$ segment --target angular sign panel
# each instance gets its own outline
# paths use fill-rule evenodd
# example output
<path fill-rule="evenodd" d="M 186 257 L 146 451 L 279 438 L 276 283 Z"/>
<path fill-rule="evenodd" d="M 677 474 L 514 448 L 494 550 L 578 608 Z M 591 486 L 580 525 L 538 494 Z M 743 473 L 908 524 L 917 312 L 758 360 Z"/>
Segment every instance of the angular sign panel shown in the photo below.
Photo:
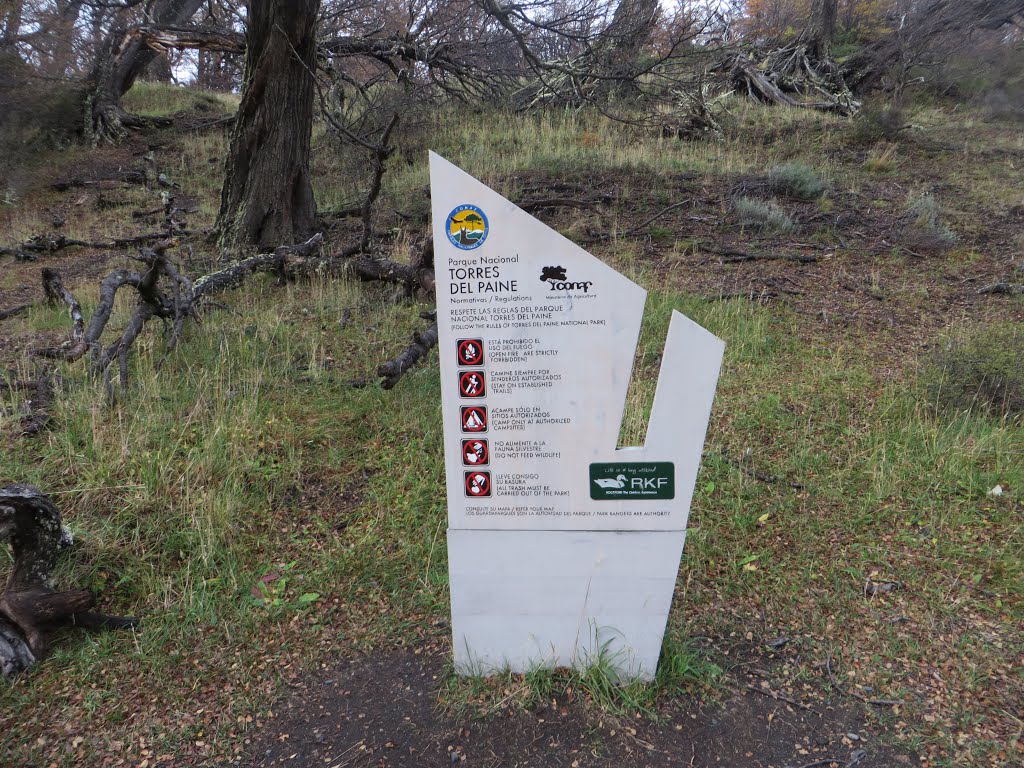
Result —
<path fill-rule="evenodd" d="M 646 297 L 642 288 L 439 156 L 431 153 L 431 184 L 449 528 L 449 553 L 456 662 L 466 671 L 587 663 L 600 648 L 621 658 L 612 662 L 628 675 L 653 675 L 670 602 L 724 346 L 722 341 L 674 311 L 644 446 L 619 449 L 617 443 Z"/>

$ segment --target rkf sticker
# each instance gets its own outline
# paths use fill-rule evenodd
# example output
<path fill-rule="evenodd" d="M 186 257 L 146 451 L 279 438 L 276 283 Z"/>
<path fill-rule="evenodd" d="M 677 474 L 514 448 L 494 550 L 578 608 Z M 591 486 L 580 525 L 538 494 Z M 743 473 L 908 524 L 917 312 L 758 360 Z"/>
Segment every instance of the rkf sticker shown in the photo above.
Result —
<path fill-rule="evenodd" d="M 475 338 L 473 339 L 459 339 L 457 343 L 457 352 L 458 364 L 461 366 L 479 366 L 483 364 L 484 360 L 484 351 L 482 339 Z"/>
<path fill-rule="evenodd" d="M 481 433 L 487 431 L 487 407 L 483 405 L 479 406 L 461 406 L 461 417 L 462 431 L 469 433 Z"/>
<path fill-rule="evenodd" d="M 488 471 L 469 471 L 465 473 L 465 492 L 467 497 L 491 497 L 491 473 Z"/>
<path fill-rule="evenodd" d="M 674 475 L 674 464 L 670 462 L 653 462 L 649 463 L 590 463 L 590 498 L 594 500 L 629 499 L 639 499 L 666 500 L 675 498 Z"/>
<path fill-rule="evenodd" d="M 489 464 L 489 454 L 488 441 L 484 439 L 475 438 L 462 440 L 462 446 L 463 464 L 469 466 L 484 466 Z"/>
<path fill-rule="evenodd" d="M 464 398 L 483 398 L 486 394 L 486 385 L 484 371 L 465 371 L 460 374 L 459 381 L 460 396 Z"/>

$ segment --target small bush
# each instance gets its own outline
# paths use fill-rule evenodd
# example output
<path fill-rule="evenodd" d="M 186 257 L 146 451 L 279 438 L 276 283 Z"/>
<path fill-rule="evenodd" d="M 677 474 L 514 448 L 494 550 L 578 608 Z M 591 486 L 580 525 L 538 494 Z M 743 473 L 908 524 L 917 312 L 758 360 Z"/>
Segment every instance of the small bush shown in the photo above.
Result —
<path fill-rule="evenodd" d="M 899 107 L 879 104 L 870 104 L 864 106 L 856 115 L 852 124 L 852 137 L 854 141 L 864 144 L 873 144 L 883 140 L 893 142 L 898 140 L 902 131 L 907 127 L 904 113 Z"/>
<path fill-rule="evenodd" d="M 1024 416 L 1024 326 L 1018 323 L 1003 323 L 994 325 L 971 328 L 943 338 L 931 359 L 926 362 L 922 374 L 922 381 L 930 402 L 937 410 L 957 412 L 979 410 L 1007 419 L 1019 419 Z"/>
<path fill-rule="evenodd" d="M 941 221 L 941 209 L 939 203 L 931 193 L 924 193 L 910 198 L 907 203 L 905 217 L 912 226 L 913 231 L 905 233 L 918 244 L 923 247 L 940 248 L 946 248 L 952 246 L 956 241 L 956 234 Z"/>
<path fill-rule="evenodd" d="M 811 166 L 798 162 L 790 162 L 773 168 L 769 172 L 769 184 L 773 191 L 801 200 L 814 200 L 821 196 L 827 186 Z"/>
<path fill-rule="evenodd" d="M 761 231 L 787 233 L 793 230 L 795 222 L 776 204 L 748 197 L 739 197 L 734 202 L 734 206 L 741 224 L 745 227 L 752 227 Z"/>

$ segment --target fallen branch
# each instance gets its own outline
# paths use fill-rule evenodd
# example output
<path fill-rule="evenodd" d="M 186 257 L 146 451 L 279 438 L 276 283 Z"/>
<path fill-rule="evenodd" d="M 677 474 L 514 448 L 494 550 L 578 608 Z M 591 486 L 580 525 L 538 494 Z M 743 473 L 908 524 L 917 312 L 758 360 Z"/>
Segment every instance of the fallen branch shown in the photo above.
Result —
<path fill-rule="evenodd" d="M 106 241 L 87 241 L 70 238 L 60 235 L 37 235 L 20 245 L 23 250 L 33 252 L 54 252 L 71 247 L 82 247 L 100 249 L 106 249 L 121 248 L 127 246 L 140 245 L 167 238 L 170 234 L 166 231 L 133 236 L 116 238 Z M 197 234 L 206 234 L 203 230 L 181 230 L 176 232 L 174 236 L 189 236 Z"/>
<path fill-rule="evenodd" d="M 746 688 L 754 692 L 773 699 L 785 702 L 820 716 L 820 713 L 811 707 L 797 700 L 782 693 L 766 688 L 755 686 L 747 683 Z"/>
<path fill-rule="evenodd" d="M 143 184 L 146 180 L 145 173 L 137 170 L 125 172 L 117 176 L 98 179 L 81 179 L 75 178 L 60 180 L 51 184 L 50 188 L 57 191 L 66 191 L 73 188 L 90 187 L 98 186 L 104 183 L 110 182 L 136 184 Z"/>
<path fill-rule="evenodd" d="M 309 260 L 312 254 L 324 242 L 323 233 L 317 233 L 303 243 L 287 246 L 280 246 L 271 253 L 262 253 L 242 259 L 216 272 L 205 275 L 195 280 L 193 285 L 194 301 L 237 287 L 250 275 L 262 272 L 273 272 L 283 276 L 289 268 L 289 262 L 293 271 Z"/>
<path fill-rule="evenodd" d="M 381 387 L 386 390 L 392 389 L 407 371 L 417 364 L 438 342 L 438 326 L 436 318 L 436 311 L 426 312 L 420 316 L 433 322 L 424 332 L 414 332 L 412 342 L 399 356 L 382 364 L 378 369 L 377 373 L 382 378 Z"/>
<path fill-rule="evenodd" d="M 1015 284 L 1004 282 L 1000 282 L 983 287 L 978 290 L 978 294 L 1024 295 L 1024 284 Z"/>
<path fill-rule="evenodd" d="M 851 695 L 865 703 L 877 706 L 897 706 L 904 703 L 898 700 L 876 699 L 869 698 L 852 689 L 846 689 L 841 686 L 832 670 L 832 656 L 831 652 L 827 655 L 826 664 L 826 670 L 831 684 L 834 689 L 841 694 Z"/>
<path fill-rule="evenodd" d="M 14 257 L 15 261 L 26 261 L 24 262 L 36 261 L 37 257 L 33 254 L 29 253 L 17 248 L 0 246 L 0 256 L 5 255 L 10 255 Z"/>
<path fill-rule="evenodd" d="M 519 208 L 526 212 L 531 213 L 547 208 L 565 207 L 574 208 L 596 208 L 597 205 L 611 202 L 612 198 L 610 195 L 603 195 L 599 199 L 593 200 L 582 200 L 567 198 L 546 198 L 523 201 L 518 204 Z"/>
<path fill-rule="evenodd" d="M 19 305 L 6 310 L 0 310 L 0 321 L 20 314 L 28 310 L 33 304 L 22 304 L 24 305 Z"/>
<path fill-rule="evenodd" d="M 58 509 L 49 498 L 34 487 L 26 485 L 10 485 L 0 489 L 0 537 L 7 539 L 12 549 L 14 566 L 0 600 L 0 667 L 5 678 L 10 679 L 44 657 L 47 650 L 46 633 L 53 627 L 63 625 L 105 628 L 137 626 L 137 619 L 113 617 L 91 612 L 96 600 L 89 591 L 82 589 L 57 592 L 50 585 L 58 554 L 72 545 L 72 537 L 64 526 Z"/>
<path fill-rule="evenodd" d="M 770 484 L 782 483 L 795 490 L 805 490 L 805 485 L 798 483 L 788 482 L 783 478 L 761 472 L 746 464 L 743 459 L 737 460 L 732 458 L 724 449 L 720 454 L 723 460 L 740 470 L 740 471 L 758 481 Z"/>
<path fill-rule="evenodd" d="M 721 248 L 702 244 L 698 246 L 701 251 L 721 256 L 718 260 L 720 264 L 728 264 L 750 262 L 762 260 L 789 260 L 801 263 L 815 263 L 819 260 L 817 256 L 808 254 L 778 253 L 754 253 L 729 247 Z M 706 264 L 711 260 L 703 260 L 701 264 Z"/>
<path fill-rule="evenodd" d="M 410 295 L 418 288 L 427 293 L 432 293 L 434 289 L 435 279 L 433 267 L 426 268 L 418 265 L 407 265 L 387 259 L 378 259 L 364 255 L 349 261 L 346 268 L 349 273 L 361 281 L 369 282 L 376 281 L 395 283 L 404 286 Z"/>
<path fill-rule="evenodd" d="M 62 302 L 67 305 L 73 328 L 71 339 L 72 343 L 78 343 L 84 336 L 84 319 L 80 304 L 71 292 L 63 285 L 60 275 L 55 269 L 44 268 L 41 272 L 44 294 L 51 303 Z"/>

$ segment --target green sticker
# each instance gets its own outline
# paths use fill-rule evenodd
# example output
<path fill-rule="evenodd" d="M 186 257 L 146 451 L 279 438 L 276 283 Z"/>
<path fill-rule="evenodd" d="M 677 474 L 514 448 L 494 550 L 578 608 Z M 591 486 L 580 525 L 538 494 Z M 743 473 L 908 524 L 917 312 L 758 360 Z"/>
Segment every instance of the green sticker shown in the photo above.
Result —
<path fill-rule="evenodd" d="M 674 464 L 670 462 L 646 463 L 595 463 L 590 465 L 590 498 L 596 500 L 647 499 L 654 500 L 673 499 L 675 494 L 674 481 Z"/>

